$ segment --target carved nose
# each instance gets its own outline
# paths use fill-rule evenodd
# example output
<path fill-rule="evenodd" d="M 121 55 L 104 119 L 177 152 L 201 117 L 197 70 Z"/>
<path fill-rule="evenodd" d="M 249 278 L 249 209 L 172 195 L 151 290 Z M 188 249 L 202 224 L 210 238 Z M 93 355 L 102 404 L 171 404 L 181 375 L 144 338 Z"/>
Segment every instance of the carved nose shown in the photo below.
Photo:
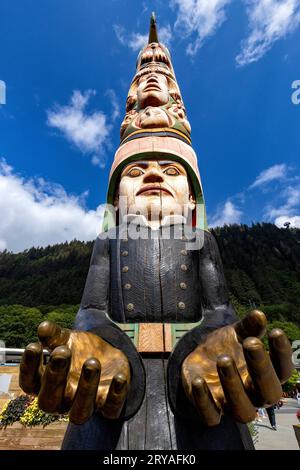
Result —
<path fill-rule="evenodd" d="M 147 82 L 149 83 L 151 82 L 158 83 L 158 78 L 154 75 L 150 75 L 149 77 L 148 75 Z"/>
<path fill-rule="evenodd" d="M 163 177 L 158 171 L 154 170 L 152 170 L 144 176 L 143 182 L 146 183 L 161 183 L 164 181 Z"/>

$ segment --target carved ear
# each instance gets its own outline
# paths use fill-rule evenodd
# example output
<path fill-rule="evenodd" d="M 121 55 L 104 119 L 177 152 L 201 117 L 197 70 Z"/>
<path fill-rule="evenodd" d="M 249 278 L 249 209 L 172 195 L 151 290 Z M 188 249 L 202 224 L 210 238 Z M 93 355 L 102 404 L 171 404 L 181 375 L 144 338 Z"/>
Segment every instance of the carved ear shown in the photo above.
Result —
<path fill-rule="evenodd" d="M 114 196 L 113 203 L 114 208 L 117 210 L 119 209 L 119 195 L 117 192 Z"/>
<path fill-rule="evenodd" d="M 189 208 L 190 210 L 194 210 L 196 206 L 196 203 L 195 198 L 193 194 L 190 194 L 189 197 Z"/>

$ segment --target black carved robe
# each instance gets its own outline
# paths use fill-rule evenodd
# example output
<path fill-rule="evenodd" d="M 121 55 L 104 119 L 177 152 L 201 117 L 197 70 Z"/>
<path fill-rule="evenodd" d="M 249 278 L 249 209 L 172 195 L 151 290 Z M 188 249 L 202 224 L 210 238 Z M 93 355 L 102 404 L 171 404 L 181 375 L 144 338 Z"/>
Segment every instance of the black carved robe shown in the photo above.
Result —
<path fill-rule="evenodd" d="M 234 312 L 230 305 L 221 261 L 216 241 L 210 233 L 199 230 L 194 231 L 176 220 L 164 224 L 157 230 L 151 230 L 144 218 L 140 217 L 124 224 L 96 239 L 80 309 L 77 315 L 74 328 L 97 334 L 127 355 L 131 366 L 132 378 L 128 398 L 121 418 L 113 422 L 96 415 L 83 425 L 69 424 L 62 449 L 96 449 L 100 450 L 125 449 L 135 450 L 147 449 L 252 449 L 253 445 L 246 426 L 237 424 L 231 418 L 223 417 L 220 424 L 213 428 L 201 427 L 196 411 L 186 397 L 181 386 L 180 371 L 181 365 L 186 356 L 213 330 L 236 321 Z M 116 323 L 200 323 L 181 338 L 169 358 L 165 354 L 141 357 L 132 342 Z"/>

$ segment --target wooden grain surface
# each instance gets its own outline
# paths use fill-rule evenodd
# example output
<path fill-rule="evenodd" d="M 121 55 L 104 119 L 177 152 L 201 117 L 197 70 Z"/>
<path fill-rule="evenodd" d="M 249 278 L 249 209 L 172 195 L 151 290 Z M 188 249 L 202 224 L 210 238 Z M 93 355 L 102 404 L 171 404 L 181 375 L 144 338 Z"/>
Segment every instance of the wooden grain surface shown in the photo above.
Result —
<path fill-rule="evenodd" d="M 138 351 L 141 352 L 164 352 L 163 323 L 140 323 L 139 328 Z"/>
<path fill-rule="evenodd" d="M 68 422 L 60 422 L 58 423 L 52 423 L 44 428 L 42 426 L 38 426 L 30 428 L 26 428 L 20 423 L 15 423 L 5 429 L 0 429 L 0 450 L 59 450 L 65 433 Z"/>
<path fill-rule="evenodd" d="M 137 348 L 140 353 L 155 353 L 172 352 L 172 341 L 171 326 L 170 324 L 156 323 L 140 323 L 139 326 L 138 343 Z"/>
<path fill-rule="evenodd" d="M 171 352 L 173 348 L 172 341 L 172 335 L 171 324 L 166 323 L 166 324 L 162 325 L 164 326 L 164 339 L 165 345 L 164 345 L 166 353 L 167 352 Z"/>

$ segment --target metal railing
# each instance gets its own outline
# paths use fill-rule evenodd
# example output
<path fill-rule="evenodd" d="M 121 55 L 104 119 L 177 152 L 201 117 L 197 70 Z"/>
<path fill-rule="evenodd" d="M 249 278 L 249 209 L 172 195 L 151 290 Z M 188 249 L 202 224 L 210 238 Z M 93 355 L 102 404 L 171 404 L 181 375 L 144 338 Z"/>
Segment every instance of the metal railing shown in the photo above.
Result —
<path fill-rule="evenodd" d="M 25 350 L 24 348 L 10 348 L 0 347 L 0 365 L 13 364 L 11 363 L 18 364 L 22 361 L 21 360 L 22 356 Z M 45 349 L 43 351 L 44 362 L 48 362 L 47 361 L 49 357 L 49 351 Z"/>

